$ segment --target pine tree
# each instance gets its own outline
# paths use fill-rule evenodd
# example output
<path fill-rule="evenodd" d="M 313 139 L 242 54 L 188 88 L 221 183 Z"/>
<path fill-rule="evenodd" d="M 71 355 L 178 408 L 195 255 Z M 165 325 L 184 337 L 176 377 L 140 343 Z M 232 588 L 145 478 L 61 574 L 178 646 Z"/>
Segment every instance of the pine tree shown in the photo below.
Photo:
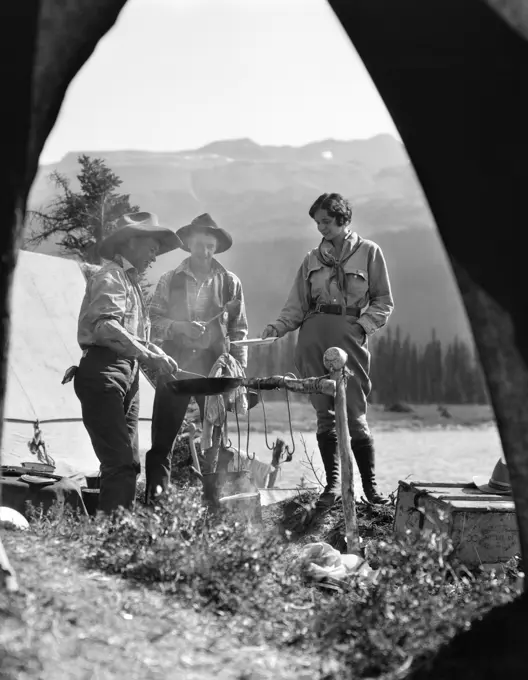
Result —
<path fill-rule="evenodd" d="M 37 246 L 51 238 L 58 239 L 58 243 L 64 255 L 76 258 L 91 264 L 102 264 L 102 259 L 99 253 L 99 246 L 104 237 L 115 228 L 115 221 L 124 214 L 139 211 L 139 207 L 130 204 L 130 196 L 116 191 L 122 183 L 121 179 L 107 167 L 102 159 L 93 159 L 86 155 L 80 155 L 78 159 L 81 169 L 77 177 L 80 184 L 80 192 L 72 191 L 69 180 L 63 175 L 56 171 L 50 175 L 50 179 L 55 185 L 59 193 L 47 207 L 41 210 L 28 212 L 29 221 L 36 224 L 25 244 L 26 247 Z"/>

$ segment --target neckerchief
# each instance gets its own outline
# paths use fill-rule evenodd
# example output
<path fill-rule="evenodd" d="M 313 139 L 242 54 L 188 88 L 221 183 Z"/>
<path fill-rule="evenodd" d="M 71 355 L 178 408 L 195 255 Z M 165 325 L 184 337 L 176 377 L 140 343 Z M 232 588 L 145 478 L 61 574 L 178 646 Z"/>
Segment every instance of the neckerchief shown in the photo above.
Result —
<path fill-rule="evenodd" d="M 329 281 L 335 279 L 337 287 L 345 300 L 347 299 L 347 276 L 344 267 L 345 264 L 357 250 L 361 244 L 362 241 L 358 234 L 356 242 L 348 253 L 343 254 L 344 250 L 343 248 L 338 259 L 330 253 L 325 253 L 322 248 L 325 241 L 323 238 L 318 248 L 317 255 L 320 262 L 325 266 L 331 269 L 331 272 Z"/>

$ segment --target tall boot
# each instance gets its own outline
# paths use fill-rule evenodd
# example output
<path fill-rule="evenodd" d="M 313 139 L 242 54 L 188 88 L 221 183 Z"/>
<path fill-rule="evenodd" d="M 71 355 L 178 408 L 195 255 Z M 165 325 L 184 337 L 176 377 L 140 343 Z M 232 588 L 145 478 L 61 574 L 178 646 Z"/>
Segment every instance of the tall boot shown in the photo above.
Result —
<path fill-rule="evenodd" d="M 339 475 L 339 465 L 337 449 L 337 436 L 335 430 L 331 430 L 317 434 L 317 440 L 326 475 L 326 485 L 322 493 L 317 502 L 317 506 L 323 508 L 331 507 L 335 502 L 338 493 L 337 486 Z"/>
<path fill-rule="evenodd" d="M 383 496 L 378 490 L 375 475 L 375 451 L 373 437 L 367 437 L 363 439 L 351 442 L 352 449 L 359 469 L 366 498 L 371 504 L 387 504 L 389 499 Z"/>

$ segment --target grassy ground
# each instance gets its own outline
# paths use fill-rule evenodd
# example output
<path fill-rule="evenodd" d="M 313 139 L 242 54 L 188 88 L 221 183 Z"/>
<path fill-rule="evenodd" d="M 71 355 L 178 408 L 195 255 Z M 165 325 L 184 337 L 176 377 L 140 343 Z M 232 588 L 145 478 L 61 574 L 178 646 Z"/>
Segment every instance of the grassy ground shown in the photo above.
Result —
<path fill-rule="evenodd" d="M 409 547 L 394 543 L 391 537 L 392 509 L 375 512 L 359 504 L 360 532 L 381 567 L 382 580 L 373 593 L 361 588 L 345 595 L 317 589 L 291 575 L 291 566 L 305 543 L 324 540 L 343 551 L 343 519 L 338 509 L 307 529 L 298 526 L 299 506 L 290 503 L 263 509 L 264 526 L 256 536 L 233 524 L 210 531 L 207 546 L 196 523 L 200 511 L 188 499 L 196 492 L 179 490 L 168 509 L 149 516 L 140 513 L 117 524 L 91 523 L 85 526 L 69 520 L 35 522 L 27 533 L 2 530 L 2 539 L 21 583 L 21 593 L 10 596 L 0 592 L 0 679 L 78 680 L 101 679 L 183 679 L 256 680 L 300 678 L 322 680 L 377 678 L 396 680 L 434 654 L 438 647 L 495 604 L 513 600 L 518 585 L 515 568 L 491 576 L 450 574 L 436 543 Z M 448 407 L 453 418 L 441 419 L 435 407 L 414 407 L 414 413 L 391 413 L 372 407 L 369 420 L 378 441 L 383 442 L 380 470 L 397 460 L 401 479 L 414 458 L 408 450 L 420 450 L 418 458 L 443 473 L 452 464 L 454 474 L 466 474 L 460 449 L 472 451 L 470 469 L 491 453 L 474 446 L 480 435 L 487 439 L 494 423 L 489 409 L 478 407 Z M 294 427 L 308 438 L 314 419 L 309 404 L 292 404 Z M 269 430 L 286 433 L 285 404 L 266 402 Z M 261 408 L 250 419 L 256 432 L 264 426 Z M 435 452 L 432 441 L 440 441 L 440 452 Z"/>
<path fill-rule="evenodd" d="M 182 588 L 180 596 L 168 585 L 130 577 L 125 579 L 114 573 L 113 555 L 102 570 L 93 568 L 97 546 L 79 523 L 66 520 L 62 523 L 36 522 L 29 532 L 10 531 L 3 533 L 2 539 L 20 579 L 21 592 L 13 597 L 0 592 L 0 678 L 7 680 L 34 678 L 41 680 L 122 679 L 172 679 L 201 680 L 214 676 L 222 680 L 313 678 L 320 677 L 321 658 L 314 650 L 308 654 L 300 641 L 308 619 L 317 611 L 317 605 L 331 601 L 330 595 L 298 584 L 297 592 L 289 592 L 288 602 L 269 602 L 270 593 L 264 595 L 265 600 L 254 604 L 272 610 L 273 625 L 266 630 L 251 618 L 251 607 L 229 614 L 217 599 L 211 606 L 197 593 L 195 598 Z M 327 533 L 333 543 L 340 542 L 340 529 L 332 531 L 335 521 L 296 537 L 286 561 L 298 555 L 301 546 Z M 264 510 L 264 530 L 275 535 L 282 516 L 281 506 Z M 391 512 L 385 514 L 380 526 L 386 527 L 391 521 Z M 282 569 L 286 569 L 284 556 L 278 555 Z M 299 641 L 294 649 L 287 642 L 295 638 Z M 106 526 L 102 532 L 108 538 Z"/>
<path fill-rule="evenodd" d="M 323 540 L 343 550 L 343 516 L 338 508 L 306 528 L 299 523 L 301 505 L 291 502 L 263 510 L 264 523 L 258 531 L 249 531 L 238 522 L 224 520 L 211 524 L 206 523 L 195 490 L 174 491 L 167 503 L 153 512 L 139 509 L 133 517 L 126 514 L 114 522 L 103 521 L 83 523 L 66 518 L 33 523 L 30 532 L 4 532 L 3 540 L 21 580 L 21 592 L 13 597 L 0 592 L 0 677 L 4 680 L 35 678 L 40 680 L 139 679 L 176 679 L 265 680 L 269 679 L 342 680 L 377 678 L 395 680 L 434 655 L 436 648 L 495 604 L 512 601 L 517 591 L 517 574 L 514 567 L 492 576 L 459 574 L 446 564 L 447 553 L 436 541 L 391 542 L 392 508 L 377 510 L 358 504 L 359 529 L 373 566 L 379 569 L 379 582 L 371 589 L 359 585 L 346 594 L 318 589 L 300 578 L 294 564 L 305 543 Z"/>
<path fill-rule="evenodd" d="M 9 598 L 1 594 L 0 635 L 0 675 L 1 679 L 78 680 L 98 679 L 135 680 L 205 680 L 214 676 L 221 680 L 267 677 L 299 678 L 305 665 L 286 650 L 280 653 L 266 645 L 245 645 L 226 636 L 222 619 L 209 612 L 183 605 L 172 595 L 165 595 L 162 588 L 157 589 L 138 583 L 132 583 L 118 576 L 86 568 L 83 553 L 73 549 L 69 542 L 61 538 L 44 540 L 33 534 L 4 534 L 5 545 L 21 582 L 21 594 Z"/>

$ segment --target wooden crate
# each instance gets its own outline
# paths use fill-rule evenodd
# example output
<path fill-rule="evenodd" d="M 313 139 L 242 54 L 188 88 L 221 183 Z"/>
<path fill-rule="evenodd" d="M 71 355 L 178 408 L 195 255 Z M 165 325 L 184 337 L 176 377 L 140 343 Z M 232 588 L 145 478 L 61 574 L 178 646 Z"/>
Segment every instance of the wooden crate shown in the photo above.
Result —
<path fill-rule="evenodd" d="M 462 483 L 450 482 L 440 483 L 400 481 L 394 523 L 394 531 L 398 534 L 404 534 L 409 531 L 411 536 L 421 533 L 434 531 L 438 533 L 445 531 L 453 542 L 455 549 L 455 557 L 469 567 L 496 564 L 507 561 L 520 552 L 516 514 L 511 496 L 484 494 L 475 487 L 466 482 Z M 417 509 L 424 509 L 423 513 Z"/>

